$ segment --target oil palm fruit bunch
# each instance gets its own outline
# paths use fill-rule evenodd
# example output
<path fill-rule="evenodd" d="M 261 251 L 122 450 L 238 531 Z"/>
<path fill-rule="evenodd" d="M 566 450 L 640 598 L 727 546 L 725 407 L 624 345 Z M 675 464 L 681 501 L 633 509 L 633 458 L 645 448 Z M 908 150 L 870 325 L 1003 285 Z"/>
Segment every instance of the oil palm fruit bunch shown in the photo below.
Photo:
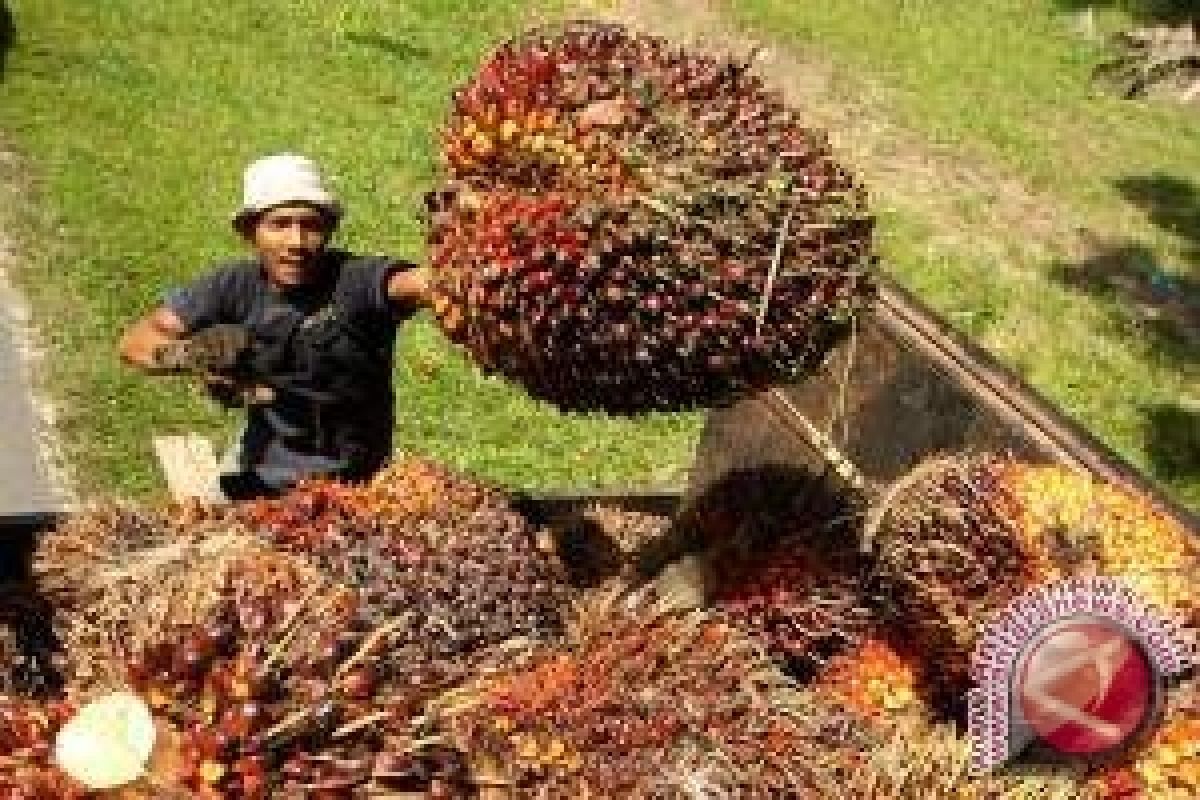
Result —
<path fill-rule="evenodd" d="M 791 540 L 746 558 L 726 563 L 716 580 L 718 588 L 711 602 L 799 677 L 811 677 L 823 668 L 829 658 L 857 644 L 872 623 L 872 611 L 861 596 L 859 570 L 852 558 L 826 556 L 802 541 Z"/>
<path fill-rule="evenodd" d="M 932 459 L 917 466 L 885 492 L 869 519 L 865 536 L 876 558 L 882 583 L 893 604 L 887 611 L 897 616 L 895 623 L 910 628 L 931 661 L 938 664 L 939 696 L 960 698 L 969 681 L 969 660 L 984 625 L 1026 591 L 1061 574 L 1044 541 L 1022 529 L 1014 488 L 1005 479 L 1007 462 L 989 457 L 968 460 L 949 458 Z"/>
<path fill-rule="evenodd" d="M 685 797 L 687 775 L 665 774 L 664 765 L 688 761 L 687 747 L 696 746 L 709 755 L 706 767 L 717 782 L 733 786 L 731 797 L 789 796 L 783 788 L 788 769 L 802 770 L 811 741 L 794 715 L 785 710 L 786 681 L 736 631 L 713 617 L 702 614 L 660 616 L 652 619 L 615 614 L 585 638 L 559 647 L 543 646 L 522 654 L 510 667 L 480 681 L 467 701 L 446 715 L 442 723 L 482 776 L 513 782 L 524 791 L 544 797 Z M 725 764 L 712 756 L 721 751 Z"/>
<path fill-rule="evenodd" d="M 76 515 L 41 539 L 34 561 L 37 586 L 53 607 L 53 632 L 62 649 L 55 661 L 67 683 L 79 689 L 108 688 L 121 676 L 120 650 L 138 651 L 174 626 L 197 625 L 210 618 L 223 590 L 232 585 L 250 596 L 297 596 L 320 579 L 316 566 L 301 556 L 284 552 L 255 535 L 225 511 L 197 516 L 184 507 L 154 506 L 143 508 L 104 507 Z"/>
<path fill-rule="evenodd" d="M 468 668 L 473 654 L 516 636 L 540 637 L 561 632 L 560 606 L 564 603 L 566 587 L 558 562 L 538 549 L 534 530 L 520 514 L 508 507 L 502 494 L 427 462 L 408 459 L 367 485 L 348 487 L 325 481 L 311 481 L 282 496 L 246 506 L 242 512 L 250 527 L 265 534 L 279 546 L 310 558 L 328 578 L 361 591 L 361 613 L 372 625 L 389 627 L 387 671 L 424 694 L 457 681 Z"/>
<path fill-rule="evenodd" d="M 544 638 L 562 633 L 563 623 L 560 610 L 566 603 L 567 589 L 560 571 L 537 550 L 525 521 L 514 512 L 484 507 L 456 525 L 441 527 L 427 520 L 422 525 L 422 534 L 428 538 L 412 548 L 412 558 L 396 559 L 394 550 L 382 550 L 368 541 L 322 557 L 321 562 L 338 580 L 360 588 L 364 615 L 375 625 L 389 627 L 387 668 L 424 695 L 462 679 L 470 671 L 473 660 L 483 651 L 516 637 Z"/>
<path fill-rule="evenodd" d="M 501 373 L 561 409 L 631 413 L 720 405 L 750 388 L 804 375 L 819 363 L 869 296 L 872 224 L 860 185 L 832 160 L 825 136 L 803 126 L 801 118 L 742 64 L 720 61 L 614 25 L 579 22 L 533 32 L 502 45 L 455 94 L 441 141 L 447 180 L 429 196 L 433 307 L 442 329 L 486 371 Z"/>
<path fill-rule="evenodd" d="M 209 619 L 200 624 L 168 627 L 144 649 L 125 654 L 125 683 L 146 701 L 160 727 L 169 732 L 165 745 L 170 754 L 152 776 L 157 784 L 179 788 L 190 796 L 252 800 L 259 798 L 308 796 L 349 797 L 368 789 L 426 788 L 434 778 L 454 779 L 457 767 L 453 759 L 410 753 L 407 725 L 421 704 L 412 695 L 411 674 L 390 669 L 399 662 L 388 658 L 396 626 L 378 625 L 361 592 L 331 582 L 299 588 L 272 581 L 270 573 L 257 576 L 266 591 L 246 592 L 235 579 L 224 587 Z"/>
<path fill-rule="evenodd" d="M 1200 560 L 1200 549 L 1183 527 L 1141 495 L 1063 467 L 1034 465 L 994 456 L 977 456 L 966 459 L 935 459 L 918 466 L 887 493 L 876 510 L 873 543 L 906 620 L 917 630 L 953 679 L 964 680 L 966 665 L 983 625 L 1024 591 L 1068 576 L 1094 574 L 1121 578 L 1130 584 L 1143 600 L 1195 626 L 1200 619 L 1200 604 L 1192 587 Z"/>

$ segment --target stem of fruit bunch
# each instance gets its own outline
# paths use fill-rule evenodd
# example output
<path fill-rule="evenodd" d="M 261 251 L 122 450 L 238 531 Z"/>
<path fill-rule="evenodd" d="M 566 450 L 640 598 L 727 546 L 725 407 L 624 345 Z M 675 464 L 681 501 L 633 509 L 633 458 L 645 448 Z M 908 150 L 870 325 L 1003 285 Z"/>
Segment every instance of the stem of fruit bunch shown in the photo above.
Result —
<path fill-rule="evenodd" d="M 312 587 L 301 599 L 299 604 L 289 615 L 283 626 L 283 634 L 263 663 L 263 670 L 268 671 L 273 668 L 274 664 L 284 653 L 299 631 L 300 627 L 297 623 L 302 613 L 318 592 L 321 587 Z M 318 616 L 324 613 L 334 602 L 335 596 L 331 596 L 323 603 Z"/>
<path fill-rule="evenodd" d="M 373 631 L 364 641 L 357 651 L 353 654 L 339 667 L 334 676 L 334 681 L 338 680 L 368 657 L 372 650 L 383 640 L 402 627 L 407 623 L 412 612 L 405 613 L 385 623 Z"/>
<path fill-rule="evenodd" d="M 782 223 L 777 239 L 771 267 L 768 273 L 756 322 L 755 333 L 755 339 L 761 337 L 761 330 L 766 318 L 775 279 L 778 273 L 793 211 L 789 210 Z"/>
<path fill-rule="evenodd" d="M 277 737 L 284 732 L 309 718 L 313 713 L 311 709 L 305 708 L 292 713 L 261 735 L 261 740 L 265 742 L 269 742 Z"/>
<path fill-rule="evenodd" d="M 341 739 L 354 733 L 377 722 L 386 721 L 394 716 L 393 712 L 385 710 L 380 710 L 358 718 L 338 728 L 331 735 L 331 739 L 336 740 Z"/>

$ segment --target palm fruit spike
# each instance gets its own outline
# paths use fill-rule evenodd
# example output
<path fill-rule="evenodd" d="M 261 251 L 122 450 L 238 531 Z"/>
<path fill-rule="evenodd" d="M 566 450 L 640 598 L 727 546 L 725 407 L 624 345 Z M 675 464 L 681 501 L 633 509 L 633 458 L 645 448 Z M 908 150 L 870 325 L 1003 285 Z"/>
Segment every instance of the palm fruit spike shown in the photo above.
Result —
<path fill-rule="evenodd" d="M 868 298 L 873 224 L 860 185 L 831 159 L 825 136 L 801 126 L 794 113 L 742 66 L 673 48 L 666 41 L 610 25 L 576 23 L 532 32 L 500 47 L 455 95 L 441 144 L 448 180 L 427 198 L 435 315 L 450 339 L 464 347 L 485 371 L 503 374 L 561 409 L 633 413 L 720 405 L 749 389 L 804 375 L 820 362 Z"/>
<path fill-rule="evenodd" d="M 1013 487 L 1004 479 L 1007 462 L 987 457 L 974 460 L 935 459 L 922 463 L 892 486 L 875 508 L 865 536 L 878 557 L 882 581 L 890 588 L 900 624 L 911 627 L 922 651 L 927 652 L 940 667 L 938 700 L 961 697 L 968 681 L 970 658 L 983 626 L 1024 592 L 1060 574 L 1041 541 L 1023 535 Z"/>

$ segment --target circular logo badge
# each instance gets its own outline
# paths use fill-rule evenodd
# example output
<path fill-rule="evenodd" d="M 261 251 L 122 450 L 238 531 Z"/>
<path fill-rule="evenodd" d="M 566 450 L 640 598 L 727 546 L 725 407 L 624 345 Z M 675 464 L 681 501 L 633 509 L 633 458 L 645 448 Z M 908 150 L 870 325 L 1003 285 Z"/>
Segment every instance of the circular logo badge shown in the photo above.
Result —
<path fill-rule="evenodd" d="M 1039 738 L 1059 752 L 1076 755 L 1093 755 L 1114 749 L 1139 731 L 1154 709 L 1156 676 L 1142 645 L 1113 620 L 1091 615 L 1080 615 L 1052 622 L 1039 632 L 1024 651 L 1014 677 L 1014 690 L 1026 723 Z"/>

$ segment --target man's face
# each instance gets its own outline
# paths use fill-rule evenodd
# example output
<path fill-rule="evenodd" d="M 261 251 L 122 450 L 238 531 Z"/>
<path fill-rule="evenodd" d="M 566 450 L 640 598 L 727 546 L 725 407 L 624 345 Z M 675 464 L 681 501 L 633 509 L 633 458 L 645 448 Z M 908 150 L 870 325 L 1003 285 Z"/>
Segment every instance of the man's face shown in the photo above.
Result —
<path fill-rule="evenodd" d="M 273 208 L 262 214 L 250 234 L 253 245 L 258 250 L 271 281 L 282 288 L 300 286 L 313 282 L 316 277 L 320 262 L 319 258 L 332 235 L 332 221 L 319 210 L 308 205 L 298 204 Z"/>

